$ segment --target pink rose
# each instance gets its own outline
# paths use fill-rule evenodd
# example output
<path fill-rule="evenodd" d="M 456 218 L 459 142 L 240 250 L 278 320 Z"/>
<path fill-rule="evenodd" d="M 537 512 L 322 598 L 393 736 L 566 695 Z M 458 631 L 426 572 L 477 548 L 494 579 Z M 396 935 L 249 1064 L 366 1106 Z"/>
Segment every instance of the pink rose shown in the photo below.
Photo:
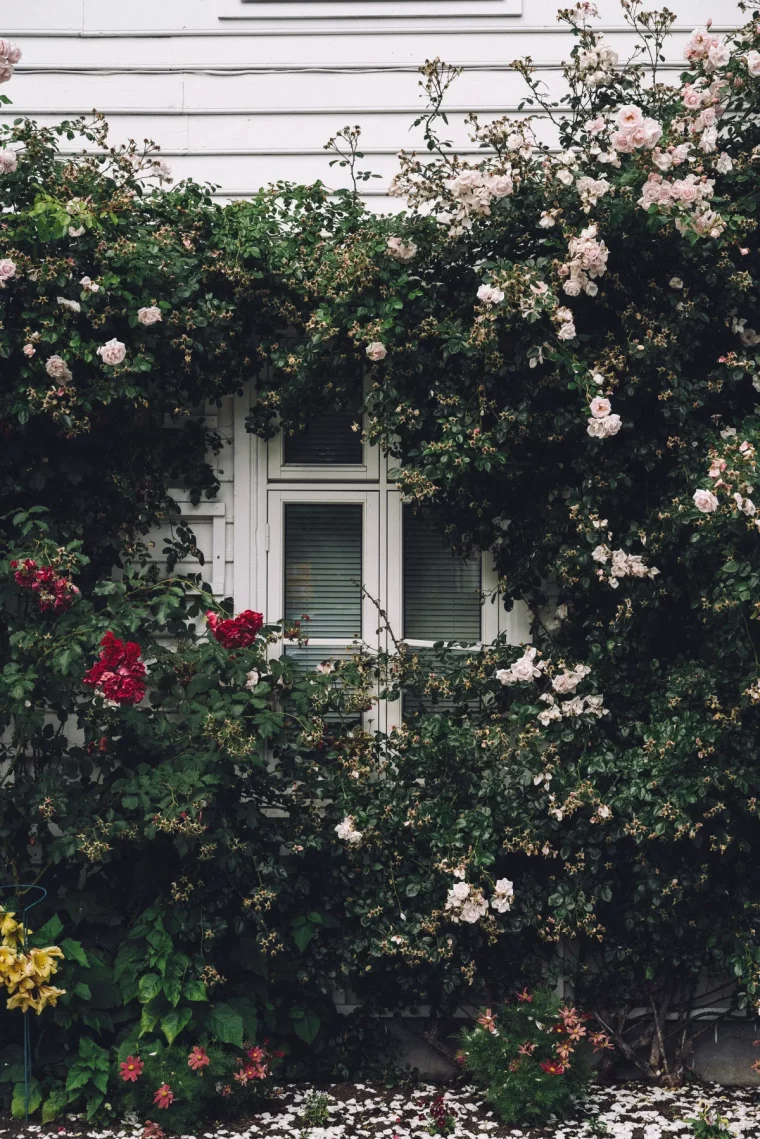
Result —
<path fill-rule="evenodd" d="M 387 248 L 390 256 L 401 263 L 409 262 L 413 258 L 417 251 L 417 245 L 412 241 L 405 242 L 399 237 L 392 236 L 387 239 Z"/>
<path fill-rule="evenodd" d="M 588 133 L 595 137 L 602 133 L 605 129 L 605 120 L 600 116 L 598 116 L 585 123 L 585 128 Z"/>
<path fill-rule="evenodd" d="M 137 317 L 138 322 L 145 326 L 149 326 L 162 321 L 162 315 L 160 309 L 154 305 L 149 307 L 142 307 L 138 310 Z"/>
<path fill-rule="evenodd" d="M 619 127 L 623 130 L 631 129 L 642 124 L 644 119 L 642 111 L 637 107 L 633 105 L 624 105 L 619 108 L 617 116 L 617 120 Z"/>
<path fill-rule="evenodd" d="M 602 419 L 608 416 L 611 411 L 611 403 L 606 397 L 596 396 L 590 403 L 589 408 L 593 417 L 598 419 Z"/>
<path fill-rule="evenodd" d="M 710 513 L 715 511 L 719 505 L 717 497 L 711 491 L 704 489 L 698 489 L 693 496 L 693 500 L 696 507 L 701 513 Z"/>
<path fill-rule="evenodd" d="M 477 291 L 477 297 L 483 304 L 493 305 L 501 302 L 504 298 L 504 292 L 499 288 L 486 284 L 482 284 Z"/>
<path fill-rule="evenodd" d="M 36 351 L 34 347 L 31 343 L 26 343 L 22 350 L 24 355 L 30 358 L 34 356 Z"/>
<path fill-rule="evenodd" d="M 653 160 L 658 169 L 664 172 L 670 169 L 673 163 L 673 157 L 671 152 L 657 149 L 653 156 Z"/>
<path fill-rule="evenodd" d="M 694 84 L 686 84 L 681 92 L 684 105 L 687 109 L 695 110 L 701 108 L 703 97 L 703 92 Z"/>
<path fill-rule="evenodd" d="M 366 354 L 369 359 L 374 362 L 382 361 L 387 356 L 387 350 L 385 346 L 382 342 L 375 341 L 366 346 Z"/>
<path fill-rule="evenodd" d="M 576 278 L 571 278 L 563 283 L 563 291 L 569 296 L 575 297 L 580 295 L 581 289 L 581 282 Z"/>
<path fill-rule="evenodd" d="M 125 359 L 126 353 L 126 346 L 115 338 L 113 338 L 104 345 L 97 349 L 97 353 L 101 358 L 104 364 L 111 366 L 115 366 L 121 363 Z"/>
<path fill-rule="evenodd" d="M 644 146 L 649 149 L 653 149 L 662 136 L 662 127 L 657 121 L 650 118 L 644 119 Z"/>
<path fill-rule="evenodd" d="M 0 281 L 5 281 L 15 276 L 16 270 L 16 264 L 10 259 L 2 259 L 0 262 Z"/>
<path fill-rule="evenodd" d="M 746 59 L 747 69 L 751 77 L 760 77 L 760 51 L 752 50 L 747 53 Z"/>
<path fill-rule="evenodd" d="M 50 377 L 57 380 L 71 380 L 72 374 L 64 360 L 59 355 L 53 355 L 46 360 L 45 369 Z"/>
<path fill-rule="evenodd" d="M 611 137 L 610 142 L 613 149 L 619 153 L 632 153 L 634 148 L 630 132 L 628 131 L 615 131 Z"/>
<path fill-rule="evenodd" d="M 0 172 L 5 173 L 10 173 L 16 171 L 18 164 L 17 154 L 13 150 L 6 148 L 0 149 Z"/>
<path fill-rule="evenodd" d="M 709 47 L 707 54 L 706 69 L 710 71 L 720 69 L 726 66 L 730 59 L 730 51 L 727 45 L 723 41 L 718 40 Z"/>

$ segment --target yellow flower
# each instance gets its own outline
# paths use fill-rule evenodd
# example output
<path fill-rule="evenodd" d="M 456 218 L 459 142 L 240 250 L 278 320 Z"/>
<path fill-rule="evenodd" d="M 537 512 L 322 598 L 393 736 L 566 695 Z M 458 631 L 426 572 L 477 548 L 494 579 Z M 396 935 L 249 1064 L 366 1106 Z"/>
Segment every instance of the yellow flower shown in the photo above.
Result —
<path fill-rule="evenodd" d="M 58 998 L 66 993 L 67 991 L 53 986 L 41 985 L 38 990 L 38 999 L 34 1006 L 35 1010 L 39 1015 L 43 1008 L 49 1005 L 53 1007 L 57 1004 Z"/>
<path fill-rule="evenodd" d="M 43 948 L 32 948 L 29 954 L 33 970 L 34 979 L 39 983 L 46 981 L 51 975 L 57 971 L 58 966 L 55 958 L 63 958 L 63 953 L 60 948 L 53 946 Z"/>

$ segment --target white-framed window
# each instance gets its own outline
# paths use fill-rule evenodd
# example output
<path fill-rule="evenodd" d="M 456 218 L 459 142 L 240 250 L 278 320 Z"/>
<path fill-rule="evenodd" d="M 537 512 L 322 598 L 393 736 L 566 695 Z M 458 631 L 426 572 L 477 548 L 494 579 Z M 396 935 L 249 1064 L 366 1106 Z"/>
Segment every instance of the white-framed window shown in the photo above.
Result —
<path fill-rule="evenodd" d="M 251 607 L 265 611 L 268 621 L 284 620 L 291 629 L 298 622 L 309 643 L 302 645 L 291 639 L 276 647 L 308 669 L 329 658 L 341 659 L 362 645 L 371 651 L 393 649 L 393 639 L 385 632 L 379 609 L 384 610 L 394 638 L 422 651 L 438 641 L 455 641 L 474 646 L 492 641 L 503 631 L 514 644 L 528 639 L 528 623 L 520 606 L 507 615 L 497 595 L 497 579 L 489 553 L 456 559 L 448 542 L 406 501 L 388 474 L 388 463 L 376 448 L 368 448 L 354 428 L 357 414 L 325 412 L 312 418 L 308 430 L 286 438 L 281 433 L 267 443 L 247 436 L 236 453 L 236 608 Z M 402 719 L 401 701 L 376 706 L 364 718 L 368 726 L 387 730 Z M 240 455 L 248 445 L 248 472 Z"/>

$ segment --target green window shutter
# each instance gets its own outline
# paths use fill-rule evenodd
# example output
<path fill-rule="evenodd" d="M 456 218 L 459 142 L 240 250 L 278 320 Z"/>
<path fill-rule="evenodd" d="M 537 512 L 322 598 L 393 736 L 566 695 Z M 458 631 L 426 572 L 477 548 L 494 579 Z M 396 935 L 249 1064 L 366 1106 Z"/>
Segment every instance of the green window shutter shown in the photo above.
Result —
<path fill-rule="evenodd" d="M 415 514 L 409 505 L 404 505 L 403 513 L 403 637 L 410 640 L 478 642 L 481 637 L 481 559 L 477 557 L 466 559 L 454 557 L 449 545 L 429 522 Z"/>
<path fill-rule="evenodd" d="M 361 465 L 364 461 L 361 431 L 354 431 L 352 426 L 361 420 L 355 408 L 328 410 L 311 416 L 305 429 L 283 437 L 283 465 Z"/>
<path fill-rule="evenodd" d="M 287 622 L 294 622 L 306 614 L 311 620 L 303 623 L 302 630 L 311 638 L 334 638 L 348 641 L 362 635 L 362 541 L 363 507 L 355 504 L 311 504 L 291 503 L 285 505 L 285 617 Z"/>

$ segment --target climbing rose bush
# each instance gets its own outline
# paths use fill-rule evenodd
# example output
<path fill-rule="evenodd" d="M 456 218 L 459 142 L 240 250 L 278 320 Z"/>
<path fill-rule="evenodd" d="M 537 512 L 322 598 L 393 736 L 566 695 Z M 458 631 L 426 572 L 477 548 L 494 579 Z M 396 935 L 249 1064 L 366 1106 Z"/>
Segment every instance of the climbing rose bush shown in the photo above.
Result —
<path fill-rule="evenodd" d="M 5 863 L 44 882 L 62 929 L 81 945 L 59 1004 L 49 1012 L 35 1100 L 50 1117 L 71 1103 L 96 1113 L 119 1079 L 110 1049 L 135 1057 L 155 1047 L 190 1049 L 203 1041 L 237 1056 L 264 1033 L 283 1050 L 288 1075 L 368 1072 L 379 1053 L 362 1016 L 422 1003 L 444 1016 L 465 1002 L 494 1008 L 516 988 L 562 972 L 578 1003 L 640 1072 L 674 1085 L 684 1076 L 701 1008 L 732 979 L 731 1004 L 752 1010 L 760 999 L 757 740 L 760 691 L 756 654 L 758 429 L 758 26 L 754 19 L 729 38 L 703 28 L 690 39 L 680 78 L 659 68 L 671 20 L 627 1 L 623 11 L 652 51 L 649 66 L 623 65 L 593 27 L 593 3 L 565 11 L 575 44 L 564 68 L 566 114 L 547 101 L 525 61 L 527 117 L 471 123 L 479 160 L 466 162 L 437 132 L 455 72 L 437 60 L 424 67 L 426 160 L 403 154 L 394 189 L 407 200 L 402 214 L 370 216 L 354 193 L 280 185 L 223 209 L 192 183 L 169 188 L 169 173 L 153 151 L 59 159 L 58 139 L 81 129 L 99 146 L 103 124 L 13 125 L 1 139 L 17 163 L 3 175 L 1 467 L 2 601 L 2 850 Z M 213 434 L 194 419 L 172 447 L 164 424 L 245 389 L 246 426 L 263 438 L 305 425 L 316 410 L 362 406 L 367 442 L 387 449 L 398 489 L 448 536 L 456 552 L 489 551 L 506 608 L 528 612 L 533 641 L 417 651 L 398 641 L 390 654 L 363 652 L 301 672 L 282 642 L 308 641 L 308 629 L 210 598 L 199 575 L 177 576 L 177 562 L 198 555 L 195 537 L 173 508 L 170 487 L 214 495 Z M 24 563 L 52 571 L 67 604 L 43 608 Z M 342 987 L 357 993 L 365 1011 L 348 1023 L 337 1018 L 331 994 Z M 151 1112 L 172 1112 L 152 1099 L 164 1083 L 176 1094 L 170 1066 L 150 1082 Z M 387 700 L 396 728 L 378 733 L 377 700 Z M 3 1060 L 16 1063 L 10 1031 Z"/>

